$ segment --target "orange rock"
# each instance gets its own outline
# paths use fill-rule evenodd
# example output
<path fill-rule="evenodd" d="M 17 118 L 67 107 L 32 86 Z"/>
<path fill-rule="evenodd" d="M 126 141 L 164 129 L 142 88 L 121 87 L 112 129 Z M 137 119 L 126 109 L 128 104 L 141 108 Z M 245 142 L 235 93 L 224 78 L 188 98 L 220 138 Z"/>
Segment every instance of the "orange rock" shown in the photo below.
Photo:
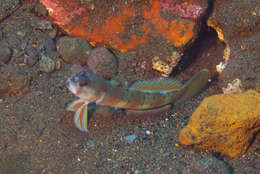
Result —
<path fill-rule="evenodd" d="M 155 26 L 156 30 L 152 30 L 152 26 L 150 25 L 144 25 L 144 31 L 148 31 L 155 35 L 160 33 L 161 34 L 166 38 L 168 39 L 170 43 L 176 47 L 180 47 L 184 45 L 194 37 L 194 30 L 195 22 L 192 20 L 171 20 L 169 21 L 160 16 L 160 12 L 161 6 L 159 2 L 160 1 L 154 1 L 150 0 L 151 6 L 150 10 L 144 7 L 143 9 L 144 17 L 145 19 L 149 19 L 154 26 Z"/>
<path fill-rule="evenodd" d="M 84 8 L 76 4 L 76 0 L 69 1 L 59 0 L 40 0 L 47 8 L 53 18 L 53 21 L 61 26 L 69 34 L 73 36 L 82 37 L 89 41 L 93 45 L 99 44 L 99 45 L 108 47 L 121 52 L 129 50 L 135 49 L 137 45 L 150 42 L 151 40 L 150 36 L 163 36 L 168 42 L 170 44 L 176 47 L 182 47 L 192 40 L 197 30 L 194 19 L 199 17 L 206 8 L 205 6 L 201 7 L 198 5 L 193 5 L 193 3 L 197 3 L 198 0 L 193 1 L 187 0 L 180 4 L 175 12 L 176 14 L 183 12 L 186 16 L 188 12 L 192 12 L 192 18 L 176 18 L 167 19 L 161 16 L 161 12 L 164 7 L 162 7 L 162 2 L 158 1 L 149 0 L 149 3 L 139 3 L 133 4 L 118 3 L 114 12 L 111 8 L 105 9 L 94 6 L 95 2 L 91 3 L 91 8 Z M 195 16 L 194 15 L 197 9 L 200 9 Z M 107 4 L 107 8 L 111 5 L 115 4 Z M 184 9 L 179 9 L 185 5 Z M 133 20 L 139 22 L 130 22 Z M 169 9 L 173 9 L 176 7 L 172 7 Z M 172 3 L 170 1 L 165 3 Z M 134 7 L 138 5 L 139 7 Z"/>
<path fill-rule="evenodd" d="M 254 133 L 260 130 L 260 95 L 257 91 L 249 90 L 247 92 L 239 94 L 234 94 L 224 95 L 226 94 L 212 96 L 205 99 L 203 101 L 191 117 L 189 122 L 187 126 L 181 130 L 179 137 L 181 144 L 186 145 L 191 145 L 195 148 L 214 151 L 230 157 L 235 157 L 244 153 L 245 153 L 253 137 Z"/>

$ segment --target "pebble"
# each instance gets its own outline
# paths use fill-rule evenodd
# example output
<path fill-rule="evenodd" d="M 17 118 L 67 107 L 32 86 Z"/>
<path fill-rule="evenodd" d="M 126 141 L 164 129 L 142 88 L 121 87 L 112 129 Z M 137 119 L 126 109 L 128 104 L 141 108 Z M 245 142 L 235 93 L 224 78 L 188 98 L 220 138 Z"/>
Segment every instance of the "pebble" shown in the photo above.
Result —
<path fill-rule="evenodd" d="M 137 171 L 136 169 L 135 174 L 140 174 L 141 173 L 138 169 Z"/>
<path fill-rule="evenodd" d="M 130 134 L 132 135 L 125 136 L 125 141 L 126 139 L 127 143 L 133 143 L 136 138 L 138 138 L 138 135 L 134 134 Z"/>
<path fill-rule="evenodd" d="M 95 144 L 93 140 L 88 140 L 87 143 L 87 148 L 94 148 L 95 146 Z"/>
<path fill-rule="evenodd" d="M 79 63 L 79 64 L 83 65 L 87 64 L 87 59 L 89 55 L 91 50 L 92 50 L 92 46 L 85 40 L 81 38 L 76 38 L 65 36 L 66 37 L 61 37 L 57 42 L 56 47 L 58 52 L 66 63 L 75 64 Z"/>
<path fill-rule="evenodd" d="M 146 135 L 151 135 L 153 133 L 151 131 L 147 130 L 146 131 Z"/>
<path fill-rule="evenodd" d="M 114 54 L 107 49 L 103 47 L 99 47 L 95 48 L 91 51 L 89 56 L 88 57 L 87 65 L 92 71 L 98 75 L 103 77 L 107 79 L 111 79 L 115 77 L 118 69 L 118 65 L 117 60 Z"/>
<path fill-rule="evenodd" d="M 225 161 L 218 160 L 218 159 L 213 157 L 209 157 L 205 156 L 203 159 L 193 162 L 192 164 L 183 170 L 182 174 L 219 174 L 231 174 L 233 173 L 232 168 L 229 164 L 224 162 Z"/>
<path fill-rule="evenodd" d="M 146 137 L 142 139 L 143 144 L 146 145 L 152 145 L 154 143 L 148 138 Z"/>
<path fill-rule="evenodd" d="M 56 67 L 56 65 L 55 61 L 50 58 L 51 57 L 45 56 L 44 55 L 41 57 L 40 64 L 40 70 L 47 73 L 50 73 L 54 71 Z"/>
<path fill-rule="evenodd" d="M 3 64 L 4 64 L 8 63 L 11 57 L 11 51 L 9 47 L 0 42 L 0 65 Z"/>
<path fill-rule="evenodd" d="M 21 38 L 25 37 L 26 33 L 27 32 L 21 31 L 17 31 L 16 35 L 17 33 L 17 36 L 23 37 Z"/>

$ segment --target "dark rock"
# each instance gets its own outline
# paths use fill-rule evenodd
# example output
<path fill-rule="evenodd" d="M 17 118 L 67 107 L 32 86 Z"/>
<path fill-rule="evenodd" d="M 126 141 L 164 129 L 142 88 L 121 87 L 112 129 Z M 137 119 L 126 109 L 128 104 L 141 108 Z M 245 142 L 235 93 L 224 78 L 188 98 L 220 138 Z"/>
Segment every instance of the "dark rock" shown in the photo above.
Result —
<path fill-rule="evenodd" d="M 115 56 L 107 49 L 103 47 L 98 47 L 94 49 L 90 52 L 90 53 L 87 64 L 89 68 L 97 74 L 107 79 L 112 79 L 116 74 L 118 69 L 117 60 Z"/>
<path fill-rule="evenodd" d="M 11 51 L 8 46 L 7 46 L 0 42 L 0 65 L 3 64 L 4 64 L 8 63 L 11 57 Z"/>
<path fill-rule="evenodd" d="M 65 37 L 60 38 L 57 42 L 57 45 L 56 45 L 58 53 L 60 54 L 65 62 L 73 64 L 75 63 L 79 63 L 82 65 L 86 64 L 87 62 L 87 57 L 89 56 L 90 52 L 92 49 L 91 45 L 85 40 L 81 38 L 74 38 L 65 36 Z"/>
<path fill-rule="evenodd" d="M 0 21 L 6 17 L 10 15 L 20 6 L 21 6 L 21 4 L 20 0 L 1 0 L 0 3 Z"/>
<path fill-rule="evenodd" d="M 255 0 L 239 3 L 235 0 L 231 0 L 224 3 L 222 1 L 218 1 L 214 2 L 213 11 L 210 17 L 207 22 L 209 26 L 210 26 L 216 30 L 218 34 L 218 37 L 226 43 L 226 48 L 224 54 L 224 59 L 225 65 L 221 71 L 219 80 L 220 78 L 221 87 L 227 87 L 227 84 L 232 82 L 233 80 L 237 79 L 241 80 L 243 89 L 251 89 L 260 90 L 260 57 L 259 59 L 260 51 L 260 38 L 259 11 L 260 1 Z"/>
<path fill-rule="evenodd" d="M 231 166 L 226 163 L 223 161 L 217 159 L 213 157 L 204 157 L 204 158 L 198 161 L 193 162 L 191 165 L 183 170 L 182 174 L 231 174 L 233 173 L 232 170 Z"/>

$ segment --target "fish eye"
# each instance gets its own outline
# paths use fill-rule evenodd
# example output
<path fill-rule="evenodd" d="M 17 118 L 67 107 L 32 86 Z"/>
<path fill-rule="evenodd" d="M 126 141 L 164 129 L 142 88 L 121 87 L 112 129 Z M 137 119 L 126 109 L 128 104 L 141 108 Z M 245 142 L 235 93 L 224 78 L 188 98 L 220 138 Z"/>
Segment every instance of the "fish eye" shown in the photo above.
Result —
<path fill-rule="evenodd" d="M 86 77 L 86 73 L 83 71 L 81 71 L 77 74 L 80 76 L 81 76 L 85 75 Z"/>
<path fill-rule="evenodd" d="M 79 81 L 79 77 L 77 76 L 73 76 L 72 79 L 73 82 L 78 82 Z"/>
<path fill-rule="evenodd" d="M 79 80 L 79 85 L 82 86 L 86 86 L 89 82 L 89 80 L 85 72 L 81 71 L 83 72 L 81 72 L 78 74 Z"/>

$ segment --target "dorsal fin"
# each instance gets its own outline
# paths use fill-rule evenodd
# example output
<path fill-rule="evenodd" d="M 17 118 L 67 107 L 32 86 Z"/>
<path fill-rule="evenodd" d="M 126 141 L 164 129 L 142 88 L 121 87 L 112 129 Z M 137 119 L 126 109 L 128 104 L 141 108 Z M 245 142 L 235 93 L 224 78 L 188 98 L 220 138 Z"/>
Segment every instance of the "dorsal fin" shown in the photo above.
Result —
<path fill-rule="evenodd" d="M 150 80 L 138 81 L 135 82 L 129 87 L 132 88 L 144 90 L 159 90 L 164 91 L 177 90 L 182 87 L 182 83 L 172 78 L 166 78 L 164 79 L 154 79 Z"/>

